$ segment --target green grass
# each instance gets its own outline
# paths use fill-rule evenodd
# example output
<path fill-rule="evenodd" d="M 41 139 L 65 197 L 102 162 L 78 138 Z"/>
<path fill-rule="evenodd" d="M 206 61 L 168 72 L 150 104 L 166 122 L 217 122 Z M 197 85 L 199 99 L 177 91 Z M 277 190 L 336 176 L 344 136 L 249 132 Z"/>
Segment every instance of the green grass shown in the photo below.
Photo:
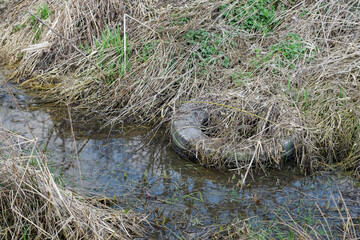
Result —
<path fill-rule="evenodd" d="M 30 16 L 30 17 L 28 20 L 28 21 L 32 27 L 32 28 L 35 33 L 34 37 L 33 42 L 34 43 L 39 41 L 41 37 L 42 31 L 43 26 L 39 22 L 34 16 Z M 39 19 L 44 20 L 48 19 L 52 14 L 52 13 L 47 4 L 45 3 L 36 8 L 36 13 L 34 13 Z M 17 31 L 20 29 L 16 29 Z"/>
<path fill-rule="evenodd" d="M 23 231 L 23 235 L 21 237 L 22 240 L 30 239 L 31 236 L 29 234 L 29 227 L 28 226 L 24 226 Z"/>
<path fill-rule="evenodd" d="M 186 44 L 194 47 L 195 51 L 193 54 L 194 58 L 200 61 L 200 66 L 205 67 L 206 65 L 210 65 L 219 64 L 226 68 L 230 67 L 229 66 L 230 60 L 226 55 L 221 49 L 221 45 L 224 40 L 224 37 L 212 32 L 205 31 L 206 30 L 202 29 L 197 30 L 190 30 L 186 32 L 185 36 Z"/>
<path fill-rule="evenodd" d="M 62 167 L 61 166 L 60 171 L 58 166 L 49 166 L 49 168 L 50 172 L 53 177 L 55 183 L 59 186 L 65 187 L 66 183 L 64 180 L 64 168 Z"/>
<path fill-rule="evenodd" d="M 151 56 L 153 56 L 154 55 L 156 46 L 158 46 L 160 44 L 159 41 L 153 40 L 155 41 L 147 42 L 143 41 L 143 45 L 141 49 L 141 54 L 139 60 L 142 64 L 143 63 L 149 60 Z"/>
<path fill-rule="evenodd" d="M 24 24 L 19 24 L 14 26 L 12 31 L 13 33 L 17 32 L 22 29 L 26 27 L 26 25 Z"/>
<path fill-rule="evenodd" d="M 269 46 L 265 49 L 254 49 L 252 54 L 256 55 L 250 59 L 250 65 L 253 71 L 234 72 L 231 77 L 236 86 L 244 86 L 251 81 L 252 77 L 255 76 L 257 71 L 263 71 L 264 69 L 271 68 L 271 72 L 276 74 L 284 70 L 291 70 L 295 69 L 297 64 L 301 62 L 310 63 L 315 59 L 317 48 L 310 49 L 300 36 L 294 33 L 289 33 L 280 41 Z M 296 102 L 299 97 L 300 92 L 296 89 L 292 89 L 288 81 L 287 94 Z M 304 94 L 304 99 L 308 100 L 307 90 Z M 342 92 L 340 92 L 340 99 L 342 95 Z"/>
<path fill-rule="evenodd" d="M 175 20 L 172 21 L 172 25 L 176 26 L 180 26 L 185 25 L 190 21 L 190 18 L 188 17 L 182 16 L 178 16 L 180 17 L 176 17 Z"/>
<path fill-rule="evenodd" d="M 114 29 L 110 29 L 107 25 L 106 28 L 101 32 L 101 36 L 95 40 L 93 44 L 93 48 L 96 51 L 95 56 L 95 61 L 101 69 L 102 69 L 106 72 L 105 80 L 107 84 L 111 84 L 115 79 L 123 76 L 125 72 L 131 68 L 129 60 L 130 48 L 129 40 L 126 41 L 126 53 L 127 55 L 125 60 L 124 39 L 121 35 L 120 28 L 118 25 Z M 88 55 L 92 53 L 92 49 L 89 43 L 86 40 L 84 43 L 79 45 L 80 49 L 85 51 Z M 126 62 L 124 65 L 124 59 Z"/>
<path fill-rule="evenodd" d="M 254 49 L 255 56 L 252 60 L 251 63 L 254 68 L 262 68 L 266 64 L 270 62 L 275 63 L 276 68 L 281 68 L 294 69 L 297 62 L 304 59 L 306 62 L 310 62 L 314 59 L 316 51 L 311 51 L 307 48 L 305 43 L 300 36 L 294 33 L 288 33 L 285 37 L 281 42 L 271 45 L 268 48 L 265 52 L 259 49 Z"/>
<path fill-rule="evenodd" d="M 246 1 L 239 1 L 233 5 L 229 4 L 224 5 L 220 7 L 220 12 L 224 12 L 223 16 L 225 20 L 226 24 L 235 26 L 241 29 L 251 33 L 255 32 L 260 33 L 266 34 L 270 32 L 276 27 L 279 22 L 279 19 L 276 19 L 276 12 L 287 9 L 287 7 L 282 1 L 264 0 L 248 0 Z"/>
<path fill-rule="evenodd" d="M 198 192 L 194 192 L 187 194 L 183 196 L 182 195 L 182 199 L 188 199 L 201 202 L 202 204 L 204 201 L 202 197 L 202 194 L 199 190 Z"/>
<path fill-rule="evenodd" d="M 235 84 L 237 86 L 245 86 L 249 83 L 251 82 L 252 77 L 252 73 L 250 72 L 245 71 L 243 72 L 236 72 L 231 75 L 232 80 Z"/>
<path fill-rule="evenodd" d="M 346 222 L 345 217 L 348 210 L 339 208 L 339 206 L 334 207 L 332 214 L 324 216 L 322 212 L 318 206 L 314 206 L 310 208 L 303 206 L 303 202 L 299 200 L 299 204 L 297 208 L 292 210 L 279 207 L 278 209 L 274 209 L 272 218 L 266 221 L 255 218 L 248 221 L 249 226 L 248 231 L 250 239 L 317 239 L 340 239 L 346 237 L 346 239 L 356 239 L 352 238 L 357 234 L 355 228 L 345 230 Z M 332 223 L 327 221 L 332 218 L 339 219 L 339 223 Z M 344 225 L 341 225 L 340 220 L 342 220 Z M 339 229 L 343 228 L 344 233 Z M 338 228 L 338 232 L 334 230 Z"/>

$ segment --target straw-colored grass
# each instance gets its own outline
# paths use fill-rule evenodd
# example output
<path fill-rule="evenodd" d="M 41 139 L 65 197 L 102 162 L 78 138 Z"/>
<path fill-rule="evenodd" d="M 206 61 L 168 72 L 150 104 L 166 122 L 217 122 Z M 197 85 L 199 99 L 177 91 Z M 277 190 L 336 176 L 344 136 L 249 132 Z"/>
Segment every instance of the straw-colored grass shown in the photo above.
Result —
<path fill-rule="evenodd" d="M 225 103 L 237 108 L 243 106 L 244 99 L 231 96 L 245 94 L 250 103 L 266 99 L 265 113 L 272 107 L 270 117 L 276 125 L 271 124 L 267 127 L 286 126 L 280 135 L 295 134 L 297 146 L 297 163 L 307 169 L 330 167 L 335 163 L 345 169 L 352 169 L 359 177 L 359 70 L 360 40 L 359 33 L 360 7 L 358 1 L 326 1 L 269 1 L 265 0 L 233 1 L 202 1 L 194 0 L 185 2 L 161 1 L 127 1 L 99 0 L 83 1 L 77 0 L 65 2 L 60 1 L 26 0 L 18 2 L 6 2 L 8 8 L 1 16 L 0 50 L 10 64 L 19 66 L 12 76 L 25 87 L 40 90 L 44 98 L 76 105 L 76 109 L 85 117 L 104 121 L 105 125 L 128 121 L 152 124 L 171 119 L 181 103 L 216 93 L 216 103 Z M 232 149 L 238 148 L 242 137 L 237 130 L 245 113 L 223 106 L 224 117 L 212 116 L 217 120 L 209 123 L 213 136 L 225 140 L 224 145 Z M 44 9 L 44 3 L 50 10 L 49 18 L 38 14 L 39 9 Z M 35 31 L 41 27 L 41 35 L 35 38 Z M 239 163 L 238 168 L 248 167 L 249 163 Z M 277 163 L 270 160 L 268 166 Z"/>
<path fill-rule="evenodd" d="M 131 211 L 117 210 L 108 207 L 96 201 L 92 200 L 59 186 L 54 179 L 47 166 L 47 158 L 38 149 L 36 139 L 28 139 L 2 128 L 0 132 L 1 143 L 0 148 L 1 159 L 0 170 L 0 207 L 1 211 L 0 222 L 0 239 L 132 239 L 137 236 L 143 236 L 145 232 L 146 218 Z"/>

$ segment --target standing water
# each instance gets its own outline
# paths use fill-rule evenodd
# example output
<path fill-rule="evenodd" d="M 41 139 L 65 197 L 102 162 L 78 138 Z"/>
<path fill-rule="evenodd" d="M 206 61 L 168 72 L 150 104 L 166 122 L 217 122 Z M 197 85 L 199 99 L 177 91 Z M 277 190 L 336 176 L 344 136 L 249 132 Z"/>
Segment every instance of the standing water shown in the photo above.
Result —
<path fill-rule="evenodd" d="M 130 126 L 111 130 L 95 131 L 89 128 L 79 127 L 74 129 L 75 141 L 72 136 L 67 119 L 66 110 L 58 107 L 41 103 L 11 86 L 4 85 L 4 75 L 0 75 L 0 123 L 2 127 L 29 138 L 37 138 L 41 148 L 47 153 L 50 167 L 56 178 L 61 177 L 66 187 L 91 195 L 101 195 L 116 200 L 122 207 L 149 214 L 154 223 L 164 226 L 154 232 L 154 238 L 171 239 L 180 237 L 187 238 L 198 238 L 210 227 L 221 229 L 220 225 L 234 223 L 248 218 L 249 228 L 263 233 L 267 236 L 281 236 L 268 226 L 272 223 L 282 220 L 286 224 L 295 224 L 292 219 L 303 224 L 299 229 L 312 229 L 325 238 L 341 236 L 339 229 L 343 224 L 343 218 L 347 219 L 351 216 L 356 228 L 355 232 L 359 235 L 360 197 L 360 188 L 358 180 L 339 172 L 325 172 L 310 176 L 303 176 L 296 168 L 284 171 L 273 170 L 250 177 L 242 190 L 234 188 L 240 179 L 230 172 L 224 172 L 204 168 L 188 160 L 180 158 L 169 146 L 169 138 L 161 129 L 155 134 L 149 134 L 152 129 L 140 126 Z M 10 89 L 14 93 L 13 98 L 9 93 Z M 152 140 L 148 141 L 148 135 L 152 135 Z"/>

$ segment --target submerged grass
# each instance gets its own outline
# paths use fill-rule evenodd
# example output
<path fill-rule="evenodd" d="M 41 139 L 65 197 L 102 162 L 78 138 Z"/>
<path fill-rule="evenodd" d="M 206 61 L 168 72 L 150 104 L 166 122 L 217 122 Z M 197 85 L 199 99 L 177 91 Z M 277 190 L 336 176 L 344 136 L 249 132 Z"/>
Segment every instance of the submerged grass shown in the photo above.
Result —
<path fill-rule="evenodd" d="M 274 211 L 274 219 L 267 221 L 262 221 L 258 222 L 250 219 L 247 223 L 247 228 L 248 236 L 252 239 L 334 239 L 358 239 L 360 235 L 360 229 L 359 218 L 353 215 L 347 207 L 346 202 L 342 197 L 340 192 L 340 199 L 335 199 L 332 195 L 329 200 L 331 203 L 334 212 L 330 214 L 328 213 L 324 214 L 324 208 L 328 208 L 330 207 L 319 206 L 316 202 L 312 208 L 295 211 L 281 207 L 276 211 Z M 242 221 L 233 225 L 231 233 L 237 234 L 239 232 L 244 229 L 244 222 Z"/>
<path fill-rule="evenodd" d="M 22 86 L 41 91 L 40 95 L 49 100 L 63 102 L 73 106 L 84 119 L 98 119 L 106 125 L 110 125 L 125 121 L 151 124 L 169 121 L 182 103 L 206 96 L 215 102 L 254 113 L 277 124 L 265 124 L 261 121 L 234 109 L 221 107 L 215 109 L 208 124 L 210 136 L 222 139 L 224 146 L 231 150 L 253 146 L 266 153 L 269 146 L 276 144 L 276 140 L 292 135 L 296 141 L 296 163 L 306 170 L 313 170 L 335 166 L 354 171 L 355 176 L 359 176 L 359 89 L 360 39 L 358 34 L 360 14 L 358 1 L 326 1 L 271 1 L 267 0 L 247 1 L 188 1 L 185 5 L 179 2 L 135 1 L 91 0 L 85 5 L 79 0 L 69 2 L 27 1 L 7 2 L 7 11 L 1 14 L 1 27 L 4 33 L 0 37 L 0 50 L 7 58 L 9 64 L 19 66 L 13 75 L 13 79 L 21 79 Z M 33 45 L 34 33 L 25 9 L 36 15 L 43 6 L 47 6 L 45 17 L 41 13 L 36 24 L 42 27 L 43 33 L 39 36 L 38 45 Z M 269 158 L 265 161 L 256 160 L 253 166 L 263 167 L 281 165 L 278 158 Z M 221 154 L 213 159 L 218 167 L 225 167 L 226 159 Z M 236 162 L 238 169 L 249 168 L 250 162 Z"/>

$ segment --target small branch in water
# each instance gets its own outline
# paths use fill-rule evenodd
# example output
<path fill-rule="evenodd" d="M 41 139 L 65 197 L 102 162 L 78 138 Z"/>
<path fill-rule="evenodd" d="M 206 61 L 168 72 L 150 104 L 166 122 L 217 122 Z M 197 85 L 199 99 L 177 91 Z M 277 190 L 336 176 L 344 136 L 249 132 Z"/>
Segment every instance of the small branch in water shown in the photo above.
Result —
<path fill-rule="evenodd" d="M 67 105 L 67 110 L 70 122 L 70 126 L 72 142 L 75 152 L 74 156 L 72 156 L 73 171 L 75 171 L 74 157 L 75 158 L 76 158 L 78 166 L 79 172 L 80 181 L 81 187 L 83 190 L 83 185 L 82 178 L 80 162 L 79 157 L 79 152 L 77 146 L 77 145 L 75 137 L 73 125 L 71 113 L 71 110 L 68 104 Z M 73 189 L 75 186 L 75 178 L 74 180 L 75 175 L 73 172 Z"/>
<path fill-rule="evenodd" d="M 244 185 L 248 174 L 250 170 L 254 160 L 256 157 L 258 150 L 259 147 L 261 143 L 259 141 L 258 144 L 257 143 L 256 148 L 254 152 L 253 156 L 249 165 L 246 172 L 240 187 L 240 189 L 241 191 Z"/>
<path fill-rule="evenodd" d="M 130 153 L 123 162 L 124 163 L 126 162 L 133 157 L 135 153 L 145 146 L 151 142 L 151 140 L 144 143 L 147 138 L 150 134 L 154 134 L 157 132 L 164 122 L 164 120 L 157 125 L 148 133 L 144 136 L 138 144 L 134 147 Z"/>

